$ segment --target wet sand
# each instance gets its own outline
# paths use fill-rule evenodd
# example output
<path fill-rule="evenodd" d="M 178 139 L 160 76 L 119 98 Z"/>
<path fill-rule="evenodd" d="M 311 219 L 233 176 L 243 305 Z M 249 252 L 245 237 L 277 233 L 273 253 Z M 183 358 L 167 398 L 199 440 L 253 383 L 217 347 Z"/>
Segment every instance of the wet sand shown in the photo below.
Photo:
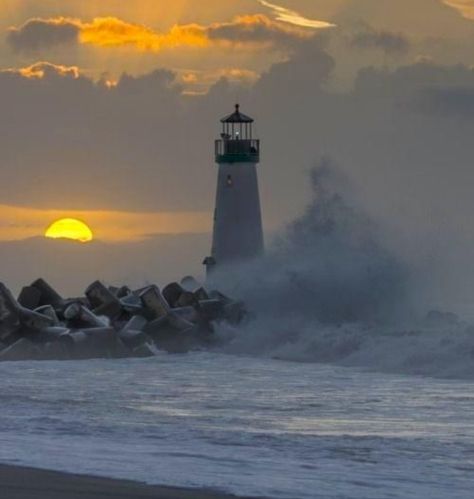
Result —
<path fill-rule="evenodd" d="M 209 490 L 196 490 L 154 486 L 128 481 L 109 479 L 78 475 L 13 466 L 0 465 L 0 499 L 143 499 L 147 498 L 164 499 L 236 499 L 236 496 L 229 495 Z"/>

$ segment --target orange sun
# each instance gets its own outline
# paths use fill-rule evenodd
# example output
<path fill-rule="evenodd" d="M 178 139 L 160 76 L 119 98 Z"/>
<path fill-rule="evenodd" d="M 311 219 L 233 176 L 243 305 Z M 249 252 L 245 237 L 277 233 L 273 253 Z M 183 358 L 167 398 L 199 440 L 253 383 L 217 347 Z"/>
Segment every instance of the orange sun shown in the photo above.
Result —
<path fill-rule="evenodd" d="M 77 219 L 67 218 L 63 218 L 52 223 L 45 232 L 45 237 L 55 239 L 69 239 L 84 243 L 89 242 L 93 240 L 93 232 L 85 223 Z"/>

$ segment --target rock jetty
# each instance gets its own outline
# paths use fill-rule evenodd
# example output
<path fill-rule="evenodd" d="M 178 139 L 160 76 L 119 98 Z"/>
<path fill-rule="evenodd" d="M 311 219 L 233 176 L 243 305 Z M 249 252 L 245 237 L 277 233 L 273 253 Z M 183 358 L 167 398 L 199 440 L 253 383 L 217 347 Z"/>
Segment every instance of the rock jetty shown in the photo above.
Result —
<path fill-rule="evenodd" d="M 207 291 L 191 277 L 186 277 L 180 283 L 174 282 L 161 289 L 155 285 L 133 290 L 126 286 L 112 287 L 97 281 L 88 286 L 83 297 L 65 299 L 43 279 L 39 279 L 22 289 L 17 300 L 4 284 L 0 283 L 0 361 L 47 360 L 77 360 L 82 359 L 144 357 L 153 356 L 160 350 L 172 353 L 179 353 L 210 346 L 215 340 L 214 327 L 219 321 L 236 325 L 245 317 L 245 309 L 242 303 L 233 300 L 216 290 Z"/>

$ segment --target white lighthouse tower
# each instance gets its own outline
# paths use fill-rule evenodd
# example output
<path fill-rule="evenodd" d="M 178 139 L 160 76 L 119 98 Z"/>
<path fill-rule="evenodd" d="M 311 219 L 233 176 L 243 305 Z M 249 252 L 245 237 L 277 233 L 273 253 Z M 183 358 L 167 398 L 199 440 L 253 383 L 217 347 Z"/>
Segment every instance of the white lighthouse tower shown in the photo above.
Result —
<path fill-rule="evenodd" d="M 222 126 L 221 139 L 215 141 L 215 155 L 218 168 L 218 175 L 214 222 L 213 239 L 211 255 L 204 260 L 208 273 L 217 268 L 240 261 L 249 260 L 263 254 L 264 244 L 257 172 L 257 165 L 260 160 L 260 141 L 253 137 L 253 119 L 241 113 L 238 103 L 235 107 L 235 112 L 221 120 Z"/>

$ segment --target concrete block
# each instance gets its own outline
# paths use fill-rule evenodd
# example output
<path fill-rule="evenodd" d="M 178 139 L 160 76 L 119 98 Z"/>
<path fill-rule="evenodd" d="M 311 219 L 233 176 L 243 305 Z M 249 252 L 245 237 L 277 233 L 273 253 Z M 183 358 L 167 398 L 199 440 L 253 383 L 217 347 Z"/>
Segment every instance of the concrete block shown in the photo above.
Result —
<path fill-rule="evenodd" d="M 135 331 L 141 331 L 144 329 L 148 322 L 143 316 L 139 315 L 135 315 L 123 326 L 122 331 L 132 330 Z"/>
<path fill-rule="evenodd" d="M 177 306 L 177 303 L 182 293 L 185 291 L 181 285 L 176 282 L 174 282 L 167 285 L 162 291 L 163 296 L 169 305 L 169 306 L 173 308 Z"/>
<path fill-rule="evenodd" d="M 47 305 L 51 305 L 55 308 L 61 307 L 63 303 L 63 299 L 46 281 L 42 279 L 38 279 L 31 284 L 31 286 L 37 289 L 41 293 L 41 297 L 38 306 Z"/>
<path fill-rule="evenodd" d="M 41 295 L 41 291 L 35 287 L 31 286 L 23 287 L 18 297 L 18 303 L 23 307 L 32 310 L 36 309 L 40 305 Z"/>
<path fill-rule="evenodd" d="M 50 305 L 45 305 L 34 309 L 34 312 L 45 316 L 50 318 L 54 323 L 56 325 L 60 324 L 59 323 L 59 319 L 55 309 Z"/>
<path fill-rule="evenodd" d="M 138 306 L 136 307 L 142 306 L 142 301 L 141 303 L 140 295 L 134 292 L 120 299 L 122 306 Z"/>
<path fill-rule="evenodd" d="M 68 330 L 59 336 L 58 341 L 67 347 L 71 348 L 79 344 L 88 342 L 88 337 L 84 331 L 74 331 Z"/>
<path fill-rule="evenodd" d="M 198 301 L 195 296 L 193 292 L 188 291 L 184 291 L 179 297 L 176 303 L 176 307 L 185 307 L 197 305 Z"/>
<path fill-rule="evenodd" d="M 171 313 L 181 318 L 186 320 L 187 322 L 196 323 L 199 319 L 199 314 L 195 307 L 190 306 L 186 307 L 174 308 Z"/>
<path fill-rule="evenodd" d="M 205 289 L 206 288 L 201 287 L 194 291 L 194 295 L 197 301 L 200 301 L 209 300 L 209 295 Z"/>
<path fill-rule="evenodd" d="M 43 328 L 54 326 L 58 323 L 55 320 L 48 316 L 24 308 L 19 309 L 21 328 L 25 328 L 30 331 L 37 331 Z"/>
<path fill-rule="evenodd" d="M 109 326 L 109 321 L 107 318 L 98 316 L 82 305 L 78 303 L 72 303 L 64 312 L 64 316 L 67 321 L 74 324 L 74 327 L 92 327 L 103 328 Z"/>
<path fill-rule="evenodd" d="M 46 327 L 39 330 L 36 337 L 38 341 L 46 343 L 51 342 L 58 342 L 61 336 L 69 333 L 70 331 L 69 329 L 64 327 L 58 326 L 53 326 L 51 327 Z"/>
<path fill-rule="evenodd" d="M 110 349 L 109 352 L 110 357 L 114 359 L 122 359 L 129 358 L 133 355 L 130 349 L 126 347 L 124 343 L 117 337 L 114 343 L 113 348 Z"/>
<path fill-rule="evenodd" d="M 181 285 L 185 290 L 193 292 L 195 290 L 200 287 L 200 285 L 198 281 L 192 276 L 186 276 L 180 281 Z"/>
<path fill-rule="evenodd" d="M 225 314 L 225 303 L 220 300 L 214 299 L 205 300 L 199 301 L 198 309 L 201 315 L 208 320 L 216 320 L 224 318 Z"/>
<path fill-rule="evenodd" d="M 143 310 L 144 310 L 142 302 L 139 295 L 134 294 L 136 293 L 131 293 L 125 297 L 120 299 L 120 301 L 123 311 L 129 314 L 136 315 L 144 314 Z"/>
<path fill-rule="evenodd" d="M 19 329 L 20 325 L 19 305 L 18 304 L 11 293 L 2 282 L 0 284 L 0 340 L 4 340 L 14 332 Z"/>
<path fill-rule="evenodd" d="M 184 331 L 188 329 L 193 327 L 194 325 L 193 323 L 180 316 L 173 311 L 169 314 L 167 318 L 169 323 L 172 327 L 178 331 Z"/>
<path fill-rule="evenodd" d="M 141 345 L 145 344 L 149 339 L 147 334 L 145 332 L 128 329 L 120 331 L 118 335 L 120 340 L 129 348 L 133 350 Z"/>
<path fill-rule="evenodd" d="M 209 293 L 209 298 L 212 299 L 216 299 L 221 301 L 225 303 L 226 304 L 232 303 L 233 301 L 232 299 L 220 292 L 216 290 L 211 290 Z"/>
<path fill-rule="evenodd" d="M 60 341 L 67 349 L 70 356 L 75 359 L 112 358 L 116 347 L 116 333 L 114 329 L 110 328 L 92 328 L 78 331 L 72 331 L 66 334 L 60 336 Z"/>
<path fill-rule="evenodd" d="M 143 330 L 144 332 L 153 338 L 165 331 L 171 330 L 174 334 L 175 329 L 170 326 L 167 315 L 166 317 L 161 317 L 152 321 L 148 322 L 145 326 Z"/>
<path fill-rule="evenodd" d="M 120 299 L 124 298 L 131 294 L 133 294 L 132 293 L 131 289 L 127 286 L 122 286 L 117 290 L 116 297 Z"/>
<path fill-rule="evenodd" d="M 118 317 L 122 311 L 122 307 L 120 301 L 104 284 L 99 281 L 96 281 L 87 288 L 85 293 L 94 313 L 99 316 L 104 315 L 112 319 Z"/>
<path fill-rule="evenodd" d="M 41 356 L 41 350 L 34 343 L 29 340 L 22 338 L 16 342 L 12 345 L 0 352 L 0 361 L 17 361 L 38 360 Z"/>
<path fill-rule="evenodd" d="M 157 286 L 151 286 L 140 294 L 140 298 L 145 309 L 150 316 L 155 319 L 167 316 L 170 311 L 170 307 L 168 303 L 163 296 Z"/>
<path fill-rule="evenodd" d="M 152 357 L 158 355 L 159 351 L 156 347 L 156 346 L 151 343 L 146 343 L 142 345 L 141 345 L 133 350 L 133 355 L 134 357 L 143 358 Z"/>
<path fill-rule="evenodd" d="M 237 325 L 242 322 L 246 315 L 246 311 L 245 306 L 243 302 L 232 302 L 225 305 L 224 310 L 224 316 L 227 321 L 232 324 Z"/>
<path fill-rule="evenodd" d="M 70 355 L 64 345 L 57 341 L 49 342 L 42 345 L 40 351 L 40 360 L 47 360 L 51 361 L 56 360 L 61 361 L 70 359 Z"/>
<path fill-rule="evenodd" d="M 97 344 L 107 344 L 115 340 L 117 333 L 112 327 L 95 327 L 93 328 L 83 329 L 89 339 Z"/>

